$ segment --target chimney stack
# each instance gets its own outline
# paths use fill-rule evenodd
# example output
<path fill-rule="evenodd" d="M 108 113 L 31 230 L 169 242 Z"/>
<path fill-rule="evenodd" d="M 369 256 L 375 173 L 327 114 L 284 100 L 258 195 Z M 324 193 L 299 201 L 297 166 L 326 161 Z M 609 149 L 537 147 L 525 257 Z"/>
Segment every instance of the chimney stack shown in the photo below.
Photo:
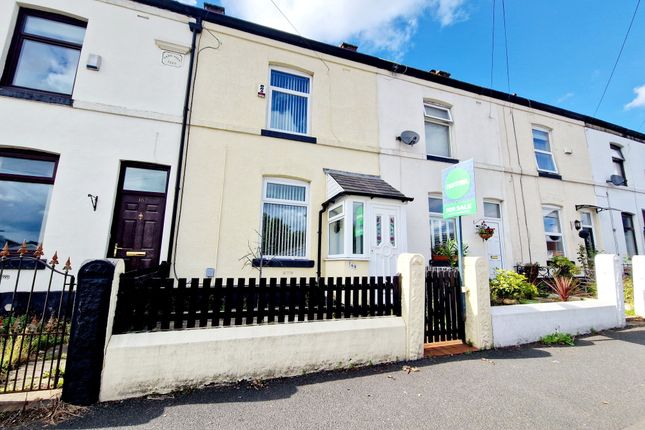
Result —
<path fill-rule="evenodd" d="M 356 52 L 358 48 L 358 46 L 346 42 L 342 42 L 340 46 L 341 48 L 354 52 Z"/>
<path fill-rule="evenodd" d="M 212 12 L 218 14 L 225 15 L 225 8 L 221 6 L 212 4 L 210 3 L 204 3 L 204 9 L 210 12 Z"/>

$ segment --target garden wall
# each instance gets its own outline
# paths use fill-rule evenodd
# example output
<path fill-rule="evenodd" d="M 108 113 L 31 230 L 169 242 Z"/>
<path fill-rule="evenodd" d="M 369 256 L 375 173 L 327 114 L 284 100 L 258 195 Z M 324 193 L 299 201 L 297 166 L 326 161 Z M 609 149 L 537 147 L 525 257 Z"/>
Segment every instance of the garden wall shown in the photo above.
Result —
<path fill-rule="evenodd" d="M 106 353 L 101 385 L 100 400 L 105 401 L 141 396 L 153 392 L 167 392 L 181 388 L 217 383 L 232 382 L 243 379 L 291 376 L 321 370 L 350 367 L 356 365 L 400 360 L 406 357 L 406 327 L 402 317 L 376 317 L 362 320 L 338 320 L 303 323 L 280 324 L 265 326 L 233 327 L 116 335 L 111 337 Z"/>
<path fill-rule="evenodd" d="M 116 334 L 112 334 L 112 325 L 117 300 L 116 293 L 117 288 L 113 287 L 107 326 L 106 346 L 100 383 L 99 401 L 109 401 L 216 383 L 232 382 L 244 379 L 292 376 L 314 371 L 352 367 L 356 365 L 422 358 L 423 354 L 425 286 L 425 261 L 421 255 L 401 254 L 398 261 L 401 290 L 401 316 L 380 316 L 368 318 L 279 323 L 275 324 Z"/>
<path fill-rule="evenodd" d="M 568 302 L 548 303 L 504 306 L 496 306 L 491 308 L 493 343 L 494 347 L 500 347 L 516 345 L 534 342 L 546 335 L 556 332 L 565 332 L 573 335 L 588 333 L 594 330 L 601 330 L 625 326 L 622 274 L 622 265 L 619 258 L 614 255 L 598 255 L 595 260 L 598 299 Z"/>

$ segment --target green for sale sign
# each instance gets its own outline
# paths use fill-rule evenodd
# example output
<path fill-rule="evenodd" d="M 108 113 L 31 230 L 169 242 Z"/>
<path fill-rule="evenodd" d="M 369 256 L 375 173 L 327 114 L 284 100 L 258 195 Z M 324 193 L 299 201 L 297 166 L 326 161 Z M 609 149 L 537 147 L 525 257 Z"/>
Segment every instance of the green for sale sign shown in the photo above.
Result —
<path fill-rule="evenodd" d="M 445 219 L 476 214 L 475 180 L 474 175 L 474 161 L 470 159 L 443 170 L 442 171 L 443 218 Z"/>

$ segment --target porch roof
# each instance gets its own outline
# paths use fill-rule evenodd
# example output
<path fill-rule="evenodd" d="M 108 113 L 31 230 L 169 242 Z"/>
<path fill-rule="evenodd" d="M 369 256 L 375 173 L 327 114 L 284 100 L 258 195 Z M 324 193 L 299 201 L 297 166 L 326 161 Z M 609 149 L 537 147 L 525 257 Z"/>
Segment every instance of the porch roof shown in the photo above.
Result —
<path fill-rule="evenodd" d="M 348 172 L 329 169 L 324 169 L 325 173 L 335 180 L 342 190 L 331 198 L 326 203 L 333 201 L 344 195 L 367 196 L 365 197 L 399 200 L 403 202 L 412 201 L 414 198 L 406 196 L 401 192 L 390 185 L 379 176 Z"/>

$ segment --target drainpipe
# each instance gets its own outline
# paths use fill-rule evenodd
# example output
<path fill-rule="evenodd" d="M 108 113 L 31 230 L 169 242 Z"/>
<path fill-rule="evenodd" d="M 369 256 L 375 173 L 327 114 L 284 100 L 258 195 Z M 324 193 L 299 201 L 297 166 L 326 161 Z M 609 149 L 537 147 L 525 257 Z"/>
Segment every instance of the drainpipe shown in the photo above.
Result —
<path fill-rule="evenodd" d="M 197 37 L 202 31 L 202 18 L 198 17 L 195 22 L 189 22 L 190 31 L 194 34 L 192 36 L 191 51 L 184 103 L 180 143 L 177 164 L 175 190 L 173 204 L 167 260 L 168 264 L 172 264 L 173 254 L 173 248 L 175 245 L 175 237 L 179 198 L 182 182 L 183 161 L 186 142 L 186 134 L 188 123 L 189 106 L 191 93 L 193 84 L 193 70 L 195 61 L 197 54 L 196 49 Z"/>
<path fill-rule="evenodd" d="M 321 277 L 321 256 L 322 242 L 321 244 L 322 236 L 322 218 L 323 214 L 326 210 L 327 207 L 324 203 L 318 214 L 318 228 L 317 237 L 318 241 L 317 246 L 317 260 L 316 264 L 317 270 L 316 274 L 318 279 L 322 278 Z"/>

